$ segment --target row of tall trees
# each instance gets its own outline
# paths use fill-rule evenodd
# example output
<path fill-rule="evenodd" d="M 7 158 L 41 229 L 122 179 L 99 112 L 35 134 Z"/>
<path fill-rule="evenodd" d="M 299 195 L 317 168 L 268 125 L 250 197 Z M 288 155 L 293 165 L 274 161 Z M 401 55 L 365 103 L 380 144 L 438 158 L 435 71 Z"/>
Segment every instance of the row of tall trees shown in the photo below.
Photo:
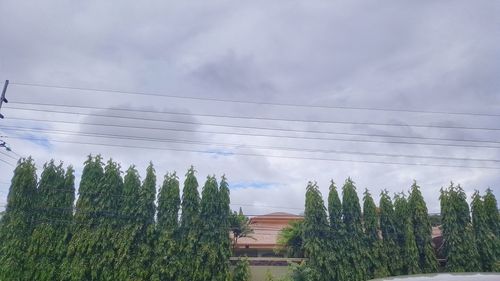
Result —
<path fill-rule="evenodd" d="M 477 190 L 473 195 L 470 209 L 467 201 L 467 197 L 463 189 L 460 185 L 456 186 L 452 183 L 449 187 L 441 190 L 441 194 L 440 198 L 444 244 L 444 254 L 447 260 L 446 269 L 452 272 L 489 271 L 500 271 L 500 238 L 499 234 L 500 220 L 500 216 L 497 207 L 497 201 L 491 189 L 487 189 L 486 194 L 482 197 Z"/>
<path fill-rule="evenodd" d="M 299 240 L 303 245 L 286 244 L 290 253 L 302 248 L 308 260 L 306 264 L 307 280 L 350 280 L 359 281 L 389 276 L 438 272 L 438 262 L 432 242 L 432 230 L 427 207 L 419 187 L 415 181 L 411 187 L 407 196 L 403 193 L 396 194 L 392 200 L 387 191 L 382 191 L 378 209 L 369 190 L 364 191 L 363 203 L 359 200 L 354 182 L 349 178 L 343 184 L 341 197 L 334 182 L 331 183 L 326 207 L 321 193 L 316 183 L 309 183 L 306 190 L 305 209 L 305 218 L 303 223 L 286 229 L 282 234 L 282 239 L 292 237 L 291 233 L 300 233 L 300 240 L 293 236 L 295 244 Z M 498 271 L 500 257 L 499 224 L 500 220 L 495 197 L 489 188 L 482 198 L 477 191 L 472 198 L 472 220 L 463 188 L 452 184 L 449 188 L 442 190 L 441 201 L 446 270 L 452 272 L 479 271 Z"/>
<path fill-rule="evenodd" d="M 0 224 L 0 280 L 74 281 L 89 280 L 109 281 L 113 280 L 150 280 L 154 281 L 177 280 L 201 280 L 230 281 L 229 262 L 231 243 L 228 233 L 230 228 L 229 188 L 224 176 L 219 184 L 214 176 L 207 177 L 200 196 L 195 171 L 191 166 L 186 175 L 181 199 L 179 179 L 175 173 L 166 175 L 162 183 L 156 205 L 156 173 L 151 163 L 147 169 L 146 176 L 142 181 L 136 168 L 132 166 L 125 171 L 124 178 L 119 164 L 111 160 L 104 164 L 100 156 L 89 157 L 84 166 L 79 187 L 79 195 L 75 205 L 75 175 L 71 166 L 66 169 L 52 161 L 44 165 L 40 180 L 37 179 L 35 164 L 31 158 L 20 160 L 15 170 L 8 197 L 6 210 Z"/>

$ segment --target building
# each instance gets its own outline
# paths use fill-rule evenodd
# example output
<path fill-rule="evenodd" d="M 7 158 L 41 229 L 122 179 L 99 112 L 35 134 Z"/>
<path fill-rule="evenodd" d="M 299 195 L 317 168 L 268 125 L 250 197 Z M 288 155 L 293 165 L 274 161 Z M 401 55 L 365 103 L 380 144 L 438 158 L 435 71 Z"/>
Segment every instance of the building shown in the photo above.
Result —
<path fill-rule="evenodd" d="M 274 251 L 277 245 L 278 233 L 292 221 L 302 220 L 303 216 L 296 215 L 282 212 L 277 212 L 259 216 L 257 216 L 250 218 L 250 225 L 254 232 L 248 237 L 240 238 L 236 244 L 234 254 L 236 256 L 261 257 L 277 257 L 281 256 Z"/>

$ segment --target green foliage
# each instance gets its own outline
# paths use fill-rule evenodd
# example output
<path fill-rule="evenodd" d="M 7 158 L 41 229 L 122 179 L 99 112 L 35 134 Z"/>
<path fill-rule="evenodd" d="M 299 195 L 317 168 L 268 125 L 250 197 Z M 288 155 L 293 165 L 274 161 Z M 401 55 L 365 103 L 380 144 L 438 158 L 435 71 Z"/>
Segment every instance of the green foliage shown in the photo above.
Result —
<path fill-rule="evenodd" d="M 286 257 L 297 258 L 304 257 L 303 232 L 303 220 L 293 221 L 289 222 L 289 225 L 281 230 L 278 235 L 276 252 L 284 254 Z"/>
<path fill-rule="evenodd" d="M 294 281 L 313 281 L 315 277 L 316 273 L 303 262 L 299 265 L 293 264 L 291 266 L 291 274 L 290 278 L 285 280 Z"/>
<path fill-rule="evenodd" d="M 178 219 L 180 204 L 180 190 L 178 176 L 174 173 L 166 175 L 159 193 L 158 203 L 157 224 L 156 230 L 157 234 L 155 262 L 155 280 L 163 281 L 170 280 L 175 280 L 178 276 L 182 266 L 180 258 L 177 254 L 180 246 L 178 226 Z"/>
<path fill-rule="evenodd" d="M 500 215 L 496 199 L 494 195 L 492 189 L 488 188 L 484 197 L 484 207 L 486 215 L 486 221 L 490 229 L 495 235 L 495 253 L 497 261 L 494 271 L 500 272 Z"/>
<path fill-rule="evenodd" d="M 139 193 L 138 207 L 139 211 L 139 216 L 141 224 L 141 229 L 140 234 L 137 240 L 139 252 L 138 257 L 136 261 L 141 269 L 138 278 L 141 280 L 151 280 L 153 272 L 155 260 L 155 251 L 156 247 L 155 242 L 156 242 L 155 221 L 156 207 L 155 203 L 156 191 L 156 174 L 152 163 L 150 163 L 146 170 L 146 175 Z"/>
<path fill-rule="evenodd" d="M 487 217 L 486 211 L 484 207 L 484 202 L 477 190 L 472 197 L 471 207 L 472 211 L 472 218 L 473 226 L 475 237 L 476 245 L 478 250 L 480 265 L 481 263 L 481 271 L 493 271 L 495 267 L 496 257 L 495 249 L 496 237 L 490 228 L 487 223 Z"/>
<path fill-rule="evenodd" d="M 200 221 L 199 252 L 195 257 L 197 261 L 197 270 L 193 280 L 224 280 L 219 274 L 220 261 L 218 258 L 218 247 L 221 247 L 219 234 L 221 222 L 218 215 L 220 207 L 218 200 L 218 185 L 215 177 L 208 176 L 206 181 L 203 187 L 200 208 Z"/>
<path fill-rule="evenodd" d="M 334 232 L 340 232 L 343 226 L 342 225 L 342 205 L 337 189 L 332 179 L 331 184 L 329 189 L 328 204 L 328 209 L 330 225 Z"/>
<path fill-rule="evenodd" d="M 71 222 L 71 211 L 73 206 L 74 194 L 74 180 L 73 171 L 71 167 L 67 170 L 66 176 L 61 164 L 57 166 L 52 161 L 45 164 L 38 187 L 36 204 L 37 214 L 35 224 L 35 228 L 32 234 L 28 252 L 28 269 L 27 273 L 31 280 L 50 281 L 59 279 L 60 266 L 66 254 L 69 235 L 69 222 Z"/>
<path fill-rule="evenodd" d="M 411 187 L 411 191 L 408 200 L 409 213 L 417 246 L 419 255 L 419 267 L 423 273 L 430 273 L 437 272 L 437 267 L 438 265 L 434 250 L 432 246 L 432 242 L 431 238 L 432 230 L 428 214 L 428 210 L 426 204 L 420 191 L 420 189 L 415 180 Z"/>
<path fill-rule="evenodd" d="M 218 240 L 219 246 L 217 247 L 218 253 L 217 262 L 218 266 L 216 270 L 218 271 L 216 278 L 218 280 L 225 281 L 230 279 L 229 259 L 232 253 L 231 249 L 231 240 L 229 235 L 231 224 L 230 218 L 232 213 L 230 206 L 230 192 L 226 177 L 222 176 L 217 198 L 218 204 L 218 215 L 219 219 L 218 224 L 218 231 L 217 231 L 219 235 Z"/>
<path fill-rule="evenodd" d="M 68 248 L 66 272 L 65 277 L 72 281 L 89 280 L 98 280 L 109 281 L 117 279 L 116 262 L 118 257 L 116 249 L 119 234 L 121 218 L 119 208 L 123 190 L 123 181 L 120 174 L 120 168 L 118 164 L 110 160 L 103 171 L 101 156 L 89 157 L 84 168 L 80 185 L 80 196 L 77 202 L 77 208 L 75 214 L 75 225 L 72 238 Z"/>
<path fill-rule="evenodd" d="M 136 260 L 140 258 L 140 248 L 142 241 L 142 229 L 141 205 L 137 204 L 140 194 L 141 183 L 139 173 L 132 165 L 127 171 L 124 178 L 123 191 L 123 195 L 121 198 L 119 214 L 125 220 L 121 222 L 119 234 L 116 240 L 116 246 L 118 249 L 116 264 L 116 273 L 117 279 L 126 281 L 139 280 L 143 277 L 143 269 L 141 264 Z"/>
<path fill-rule="evenodd" d="M 179 280 L 191 281 L 195 280 L 194 276 L 196 272 L 196 265 L 198 262 L 195 258 L 199 250 L 199 245 L 200 215 L 200 198 L 198 190 L 198 183 L 195 175 L 195 171 L 192 166 L 187 172 L 183 190 L 181 207 L 182 209 L 180 225 L 180 233 L 181 237 L 180 246 L 180 258 L 182 266 Z"/>
<path fill-rule="evenodd" d="M 368 249 L 367 272 L 368 278 L 381 278 L 389 275 L 388 262 L 388 258 L 382 241 L 379 236 L 379 218 L 377 212 L 376 206 L 372 197 L 367 189 L 364 194 L 363 213 L 366 245 Z"/>
<path fill-rule="evenodd" d="M 229 219 L 230 228 L 232 235 L 232 239 L 231 243 L 232 245 L 232 249 L 234 250 L 237 244 L 239 238 L 246 237 L 250 237 L 251 239 L 251 234 L 254 233 L 252 228 L 251 227 L 249 218 L 243 214 L 241 207 L 239 211 L 240 212 L 234 212 L 230 214 Z"/>
<path fill-rule="evenodd" d="M 248 259 L 244 258 L 245 259 L 240 259 L 237 263 L 233 271 L 232 277 L 232 281 L 249 281 L 251 276 L 250 271 Z"/>
<path fill-rule="evenodd" d="M 354 183 L 349 177 L 344 183 L 342 195 L 343 196 L 342 205 L 343 223 L 345 227 L 345 238 L 343 242 L 344 247 L 342 252 L 347 265 L 343 268 L 348 271 L 347 280 L 357 281 L 366 280 L 367 278 L 367 259 L 369 258 L 369 254 L 363 242 L 363 231 L 361 209 L 359 200 Z"/>
<path fill-rule="evenodd" d="M 403 257 L 403 263 L 402 274 L 417 274 L 422 272 L 419 266 L 419 255 L 411 221 L 408 203 L 403 193 L 395 196 L 394 202 L 395 216 L 395 226 L 400 252 L 400 256 Z"/>
<path fill-rule="evenodd" d="M 380 229 L 383 239 L 383 246 L 385 253 L 386 257 L 390 258 L 390 261 L 388 261 L 388 268 L 390 275 L 395 276 L 402 274 L 404 258 L 401 253 L 400 245 L 398 239 L 398 234 L 396 230 L 395 217 L 394 207 L 391 199 L 386 190 L 381 193 L 379 205 L 380 211 Z"/>
<path fill-rule="evenodd" d="M 441 202 L 441 208 L 444 245 L 444 252 L 447 260 L 446 267 L 447 271 L 454 272 L 474 272 L 479 270 L 479 265 L 478 261 L 479 257 L 472 232 L 472 228 L 469 207 L 466 201 L 466 195 L 460 185 L 456 186 L 452 184 L 446 189 L 442 189 L 440 198 Z"/>
<path fill-rule="evenodd" d="M 13 280 L 17 281 L 26 280 L 30 280 L 28 274 L 26 250 L 28 250 L 30 237 L 33 230 L 35 210 L 32 209 L 35 204 L 37 179 L 36 174 L 36 168 L 31 158 L 22 159 L 18 163 L 13 176 L 7 199 L 7 204 L 5 212 L 1 220 L 0 239 L 0 280 Z"/>
<path fill-rule="evenodd" d="M 344 241 L 348 236 L 343 225 L 342 214 L 342 204 L 335 184 L 332 179 L 329 189 L 328 202 L 328 208 L 331 237 L 330 254 L 335 262 L 332 266 L 335 273 L 334 275 L 336 280 L 348 280 L 349 268 L 350 266 L 347 260 L 343 258 L 345 254 L 345 246 Z M 305 276 L 310 276 L 315 273 L 311 271 L 308 273 L 304 272 Z"/>
<path fill-rule="evenodd" d="M 493 233 L 498 237 L 500 237 L 500 215 L 497 203 L 497 201 L 494 195 L 492 189 L 488 188 L 484 197 L 484 207 L 486 215 L 486 222 L 490 228 Z"/>
<path fill-rule="evenodd" d="M 303 236 L 305 255 L 308 259 L 308 265 L 313 271 L 323 273 L 320 275 L 316 276 L 318 281 L 323 280 L 332 280 L 334 275 L 334 265 L 332 257 L 328 247 L 329 246 L 330 230 L 327 217 L 327 212 L 320 192 L 318 186 L 314 183 L 309 182 L 306 191 L 305 212 L 303 226 Z"/>
<path fill-rule="evenodd" d="M 175 173 L 166 175 L 159 192 L 158 209 L 155 205 L 156 177 L 152 164 L 148 166 L 145 180 L 141 183 L 139 173 L 133 166 L 128 169 L 123 181 L 119 165 L 111 160 L 103 167 L 102 158 L 89 156 L 85 164 L 79 188 L 80 195 L 74 209 L 74 170 L 70 167 L 66 170 L 52 161 L 45 164 L 37 189 L 36 169 L 32 159 L 21 159 L 16 167 L 7 199 L 7 208 L 0 221 L 0 280 L 27 281 L 36 280 L 87 281 L 109 281 L 113 280 L 136 281 L 216 281 L 249 280 L 248 260 L 239 261 L 230 275 L 229 258 L 231 254 L 231 231 L 234 245 L 239 237 L 251 236 L 252 231 L 248 218 L 241 213 L 231 212 L 229 186 L 224 176 L 218 186 L 215 176 L 207 177 L 200 200 L 195 172 L 192 167 L 187 171 L 181 203 L 179 181 Z M 294 222 L 280 232 L 278 242 L 289 257 L 308 257 L 307 262 L 291 266 L 291 275 L 278 280 L 358 281 L 390 275 L 411 274 L 435 271 L 437 262 L 431 244 L 431 218 L 442 222 L 448 271 L 500 271 L 499 215 L 496 198 L 490 188 L 482 198 L 477 191 L 472 197 L 471 218 L 465 194 L 461 187 L 452 185 L 440 193 L 442 216 L 429 216 L 419 187 L 414 183 L 407 201 L 404 195 L 395 195 L 394 206 L 386 190 L 381 192 L 379 212 L 369 191 L 364 192 L 363 214 L 354 182 L 349 178 L 343 186 L 341 202 L 335 183 L 330 184 L 327 210 L 317 184 L 309 183 L 306 192 L 304 220 Z M 269 273 L 268 280 L 277 280 Z"/>

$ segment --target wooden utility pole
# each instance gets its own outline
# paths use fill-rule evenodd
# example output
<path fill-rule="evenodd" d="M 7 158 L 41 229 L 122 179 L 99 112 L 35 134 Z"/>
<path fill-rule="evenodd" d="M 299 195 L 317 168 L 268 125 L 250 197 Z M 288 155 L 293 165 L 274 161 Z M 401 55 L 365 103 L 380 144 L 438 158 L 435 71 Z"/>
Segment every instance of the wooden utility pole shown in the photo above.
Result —
<path fill-rule="evenodd" d="M 4 85 L 0 99 L 0 111 L 1 111 L 2 104 L 5 102 L 6 103 L 8 103 L 8 101 L 5 97 L 8 85 L 9 85 L 9 80 L 6 80 L 4 84 Z M 0 119 L 2 119 L 5 117 L 0 113 Z"/>

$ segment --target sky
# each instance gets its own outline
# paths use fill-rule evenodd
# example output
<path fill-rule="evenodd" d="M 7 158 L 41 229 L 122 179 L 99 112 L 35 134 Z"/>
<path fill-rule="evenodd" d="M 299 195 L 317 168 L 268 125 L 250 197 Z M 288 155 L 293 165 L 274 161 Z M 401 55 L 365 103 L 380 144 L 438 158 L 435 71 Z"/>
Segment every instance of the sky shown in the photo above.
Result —
<path fill-rule="evenodd" d="M 300 214 L 304 207 L 305 190 L 309 181 L 317 183 L 326 200 L 331 179 L 340 188 L 349 176 L 354 180 L 360 199 L 368 188 L 377 202 L 381 190 L 386 189 L 391 194 L 407 191 L 415 179 L 421 188 L 430 212 L 439 212 L 439 191 L 452 182 L 462 185 L 469 198 L 476 189 L 483 193 L 489 187 L 500 197 L 500 16 L 499 1 L 285 1 L 28 1 L 0 0 L 0 80 L 11 80 L 6 94 L 10 102 L 1 108 L 0 134 L 15 153 L 2 151 L 0 159 L 15 165 L 18 156 L 33 156 L 40 173 L 44 163 L 53 159 L 75 167 L 77 177 L 81 176 L 83 164 L 89 154 L 101 154 L 120 163 L 123 171 L 134 164 L 144 178 L 147 164 L 153 162 L 158 175 L 158 186 L 166 173 L 176 171 L 182 182 L 188 167 L 194 165 L 201 187 L 208 175 L 227 176 L 230 185 L 232 209 L 242 207 L 245 214 L 256 215 L 279 211 Z M 13 167 L 0 161 L 0 207 L 5 205 Z M 34 84 L 155 94 L 147 95 L 29 86 L 24 84 Z M 95 107 L 99 109 L 36 105 L 32 103 Z M 480 142 L 427 140 L 422 138 L 476 140 Z M 372 163 L 366 162 L 418 163 L 432 166 Z M 130 139 L 103 138 L 102 134 L 125 136 Z M 342 109 L 338 107 L 393 109 L 389 110 Z M 219 118 L 206 115 L 217 115 L 258 118 Z M 401 124 L 397 126 L 369 125 L 365 123 Z M 309 122 L 276 121 L 276 119 L 304 120 Z M 374 135 L 402 136 L 407 138 L 388 138 Z M 54 134 L 54 130 L 73 132 L 69 134 Z M 400 157 L 401 155 L 423 156 L 427 158 Z M 425 113 L 421 111 L 444 112 L 449 114 Z M 98 126 L 90 124 L 111 124 L 119 126 Z M 153 112 L 171 112 L 184 114 L 166 114 Z M 46 111 L 68 111 L 73 114 Z M 416 142 L 445 145 L 414 144 Z"/>

